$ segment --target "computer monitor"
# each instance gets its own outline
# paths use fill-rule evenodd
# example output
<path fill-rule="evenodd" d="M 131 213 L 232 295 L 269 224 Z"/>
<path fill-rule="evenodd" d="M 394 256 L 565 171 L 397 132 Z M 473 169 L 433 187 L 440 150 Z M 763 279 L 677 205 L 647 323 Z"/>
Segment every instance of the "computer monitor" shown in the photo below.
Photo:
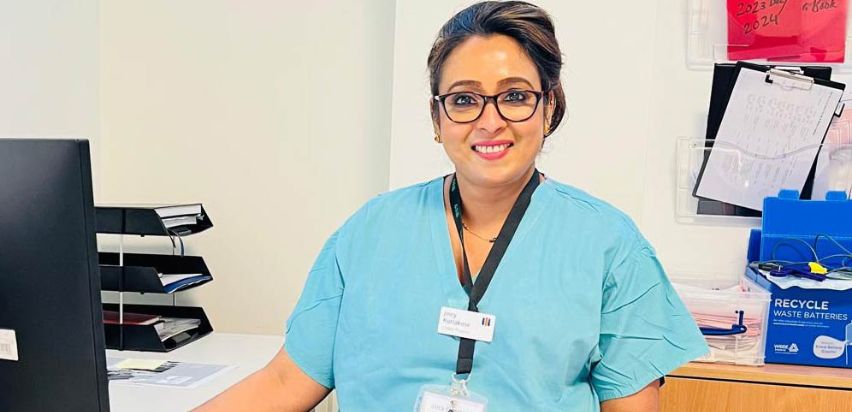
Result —
<path fill-rule="evenodd" d="M 109 405 L 100 291 L 89 145 L 85 140 L 0 139 L 0 411 L 109 411 Z"/>

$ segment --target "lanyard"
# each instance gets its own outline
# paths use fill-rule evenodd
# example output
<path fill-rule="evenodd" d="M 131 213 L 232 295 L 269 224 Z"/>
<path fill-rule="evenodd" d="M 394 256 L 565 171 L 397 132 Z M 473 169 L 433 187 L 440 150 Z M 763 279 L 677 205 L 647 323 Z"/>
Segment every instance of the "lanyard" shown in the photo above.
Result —
<path fill-rule="evenodd" d="M 463 286 L 469 297 L 468 311 L 478 312 L 478 304 L 484 295 L 513 237 L 518 226 L 530 203 L 533 192 L 540 183 L 539 171 L 535 170 L 531 178 L 517 198 L 502 227 L 496 240 L 493 244 L 475 282 L 473 282 L 466 255 L 464 244 L 462 217 L 462 201 L 455 173 L 451 182 L 449 193 L 450 206 L 461 243 L 463 262 Z M 459 350 L 456 370 L 456 374 L 469 374 L 472 370 L 475 345 L 476 340 L 460 338 Z"/>

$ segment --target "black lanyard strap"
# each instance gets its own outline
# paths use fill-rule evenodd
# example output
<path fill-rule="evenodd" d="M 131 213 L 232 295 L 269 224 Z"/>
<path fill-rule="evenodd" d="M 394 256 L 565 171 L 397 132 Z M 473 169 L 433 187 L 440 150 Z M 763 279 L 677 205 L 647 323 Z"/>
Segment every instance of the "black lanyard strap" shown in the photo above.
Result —
<path fill-rule="evenodd" d="M 485 293 L 530 203 L 533 193 L 540 182 L 540 173 L 535 169 L 532 177 L 522 190 L 509 213 L 497 237 L 490 250 L 475 282 L 473 282 L 466 254 L 464 243 L 462 217 L 462 200 L 455 174 L 452 179 L 449 194 L 450 205 L 461 244 L 463 261 L 463 286 L 469 297 L 468 311 L 478 312 L 478 305 Z M 461 338 L 456 369 L 456 374 L 469 374 L 472 369 L 476 340 Z"/>

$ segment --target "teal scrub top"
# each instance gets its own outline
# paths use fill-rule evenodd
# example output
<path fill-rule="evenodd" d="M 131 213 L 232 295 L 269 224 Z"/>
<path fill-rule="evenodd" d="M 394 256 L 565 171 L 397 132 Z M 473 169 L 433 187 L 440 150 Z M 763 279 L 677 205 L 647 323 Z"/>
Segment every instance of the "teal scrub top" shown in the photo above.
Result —
<path fill-rule="evenodd" d="M 675 368 L 707 352 L 707 346 L 697 326 L 669 282 L 653 250 L 628 217 L 610 205 L 575 188 L 547 179 L 538 187 L 478 309 L 496 316 L 493 342 L 477 342 L 468 389 L 487 398 L 489 411 L 598 411 L 601 401 L 631 395 Z M 296 365 L 319 384 L 336 390 L 341 411 L 411 411 L 423 385 L 449 385 L 458 355 L 459 338 L 437 334 L 438 318 L 442 305 L 466 310 L 468 298 L 459 281 L 452 252 L 444 206 L 442 177 L 431 181 L 378 196 L 367 203 L 330 237 L 313 266 L 299 301 L 287 323 L 285 349 Z"/>

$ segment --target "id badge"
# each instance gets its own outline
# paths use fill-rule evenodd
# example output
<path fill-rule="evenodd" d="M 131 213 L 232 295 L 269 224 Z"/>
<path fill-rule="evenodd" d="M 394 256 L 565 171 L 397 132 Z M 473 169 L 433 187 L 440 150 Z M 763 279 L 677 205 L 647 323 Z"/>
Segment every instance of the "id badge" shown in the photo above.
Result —
<path fill-rule="evenodd" d="M 414 412 L 486 412 L 487 408 L 487 398 L 469 391 L 467 388 L 464 380 L 459 381 L 453 377 L 453 384 L 449 386 L 441 385 L 424 385 L 421 389 L 414 407 Z"/>
<path fill-rule="evenodd" d="M 496 321 L 496 317 L 494 315 L 458 309 L 445 306 L 441 308 L 438 325 L 438 333 L 446 335 L 486 342 L 491 342 L 493 339 Z"/>

